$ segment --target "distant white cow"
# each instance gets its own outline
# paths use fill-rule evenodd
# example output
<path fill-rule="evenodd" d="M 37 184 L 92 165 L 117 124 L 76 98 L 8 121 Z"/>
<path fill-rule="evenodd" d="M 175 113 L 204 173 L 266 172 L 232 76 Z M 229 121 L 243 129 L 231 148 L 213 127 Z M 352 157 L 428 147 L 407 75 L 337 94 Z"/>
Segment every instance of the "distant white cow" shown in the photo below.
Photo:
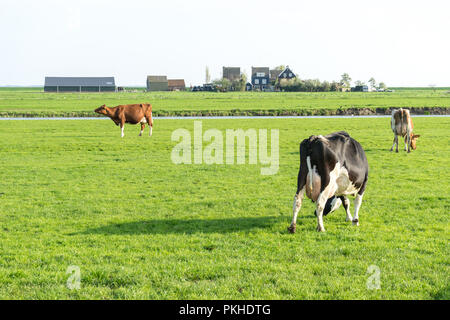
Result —
<path fill-rule="evenodd" d="M 394 134 L 394 139 L 393 144 L 390 150 L 392 152 L 396 144 L 396 152 L 398 152 L 398 136 L 404 137 L 405 146 L 404 150 L 410 152 L 411 147 L 414 151 L 416 148 L 416 139 L 421 136 L 413 134 L 413 123 L 411 119 L 409 110 L 400 108 L 399 110 L 393 110 L 391 118 L 391 128 Z"/>

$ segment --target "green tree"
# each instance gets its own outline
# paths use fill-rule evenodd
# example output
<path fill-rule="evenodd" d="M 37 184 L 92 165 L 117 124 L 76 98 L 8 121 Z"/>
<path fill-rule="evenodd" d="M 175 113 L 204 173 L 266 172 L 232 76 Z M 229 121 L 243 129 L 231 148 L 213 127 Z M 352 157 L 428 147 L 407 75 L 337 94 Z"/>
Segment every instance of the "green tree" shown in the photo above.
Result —
<path fill-rule="evenodd" d="M 213 81 L 212 83 L 218 87 L 220 91 L 224 92 L 226 91 L 230 91 L 232 87 L 232 83 L 229 79 L 223 78 L 222 79 L 218 79 L 214 80 Z"/>
<path fill-rule="evenodd" d="M 330 91 L 340 91 L 342 87 L 341 83 L 337 81 L 332 81 L 330 85 Z"/>
<path fill-rule="evenodd" d="M 372 89 L 376 88 L 376 82 L 374 78 L 372 77 L 371 77 L 368 82 L 369 82 L 370 86 Z"/>
<path fill-rule="evenodd" d="M 247 75 L 245 73 L 241 73 L 239 83 L 239 87 L 240 85 L 239 89 L 236 90 L 240 91 L 245 91 L 246 87 L 247 79 Z"/>
<path fill-rule="evenodd" d="M 206 84 L 210 83 L 211 76 L 210 75 L 209 67 L 207 66 L 206 65 L 205 76 L 205 82 Z"/>
<path fill-rule="evenodd" d="M 327 81 L 326 80 L 322 82 L 321 87 L 321 91 L 327 92 L 331 90 L 331 84 Z"/>
<path fill-rule="evenodd" d="M 315 91 L 316 84 L 314 80 L 312 79 L 306 79 L 304 82 L 305 87 L 306 91 L 311 92 Z"/>
<path fill-rule="evenodd" d="M 388 88 L 384 82 L 380 82 L 378 85 L 378 89 L 385 90 Z"/>
<path fill-rule="evenodd" d="M 348 73 L 345 73 L 341 75 L 341 85 L 344 87 L 349 88 L 351 85 L 351 80 L 352 80 Z"/>

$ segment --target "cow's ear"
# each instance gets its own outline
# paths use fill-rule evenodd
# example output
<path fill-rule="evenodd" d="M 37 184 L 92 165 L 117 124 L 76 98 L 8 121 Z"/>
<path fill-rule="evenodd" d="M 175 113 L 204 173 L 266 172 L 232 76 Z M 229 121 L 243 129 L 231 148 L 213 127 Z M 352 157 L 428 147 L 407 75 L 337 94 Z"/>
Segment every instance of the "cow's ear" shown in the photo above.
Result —
<path fill-rule="evenodd" d="M 414 135 L 415 138 L 417 138 L 421 136 L 422 135 Z"/>

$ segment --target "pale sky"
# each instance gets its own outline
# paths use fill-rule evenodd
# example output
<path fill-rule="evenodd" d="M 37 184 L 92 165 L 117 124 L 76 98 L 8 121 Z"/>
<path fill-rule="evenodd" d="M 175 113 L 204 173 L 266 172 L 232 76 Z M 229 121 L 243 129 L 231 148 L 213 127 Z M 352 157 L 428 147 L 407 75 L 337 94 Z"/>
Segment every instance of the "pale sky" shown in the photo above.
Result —
<path fill-rule="evenodd" d="M 250 0 L 192 0 L 146 1 L 130 0 L 113 1 L 104 0 L 50 1 L 0 0 L 0 85 L 43 85 L 45 76 L 115 76 L 117 86 L 146 86 L 146 75 L 166 75 L 171 79 L 184 78 L 187 86 L 204 83 L 206 65 L 210 70 L 213 79 L 222 77 L 222 66 L 238 66 L 250 76 L 251 66 L 266 66 L 289 65 L 302 79 L 339 80 L 342 73 L 348 72 L 352 79 L 366 81 L 371 77 L 390 86 L 450 86 L 450 0 L 407 1 L 399 0 L 356 1 Z"/>

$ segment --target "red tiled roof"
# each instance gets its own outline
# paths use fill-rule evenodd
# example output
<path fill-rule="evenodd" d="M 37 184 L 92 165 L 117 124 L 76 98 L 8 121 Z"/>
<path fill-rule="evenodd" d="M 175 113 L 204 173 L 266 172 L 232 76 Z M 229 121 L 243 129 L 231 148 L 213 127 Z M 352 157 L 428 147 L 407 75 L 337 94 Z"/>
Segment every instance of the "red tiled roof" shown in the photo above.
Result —
<path fill-rule="evenodd" d="M 185 87 L 185 83 L 184 79 L 169 79 L 168 82 L 168 86 L 171 87 Z"/>

